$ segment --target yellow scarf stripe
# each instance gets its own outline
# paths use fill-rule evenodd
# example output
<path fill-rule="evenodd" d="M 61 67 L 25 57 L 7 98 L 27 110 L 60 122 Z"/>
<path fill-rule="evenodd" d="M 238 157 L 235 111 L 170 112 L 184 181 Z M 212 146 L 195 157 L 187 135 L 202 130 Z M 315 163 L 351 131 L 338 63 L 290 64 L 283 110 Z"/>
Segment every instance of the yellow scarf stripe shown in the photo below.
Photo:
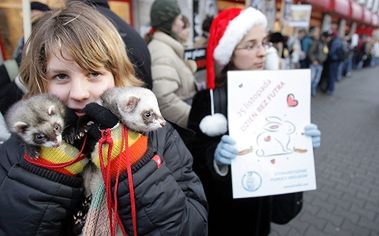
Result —
<path fill-rule="evenodd" d="M 119 154 L 124 150 L 121 150 L 122 144 L 122 125 L 118 125 L 112 129 L 111 130 L 111 136 L 113 140 L 113 144 L 111 156 L 111 160 L 112 160 L 120 155 Z M 130 147 L 134 145 L 143 135 L 139 133 L 132 131 L 128 130 L 128 146 Z M 92 160 L 96 166 L 100 166 L 100 161 L 98 156 L 99 150 L 98 144 L 92 153 Z M 107 163 L 107 160 L 109 144 L 103 144 L 102 149 L 102 155 L 104 160 L 104 164 L 106 167 Z"/>
<path fill-rule="evenodd" d="M 89 161 L 87 158 L 84 158 L 84 159 L 78 162 L 75 162 L 75 163 L 68 166 L 63 169 L 65 169 L 70 172 L 74 174 L 81 173 L 86 165 Z"/>
<path fill-rule="evenodd" d="M 48 164 L 53 166 L 69 162 L 78 157 L 79 151 L 74 147 L 66 143 L 62 143 L 62 145 L 56 148 L 52 148 L 42 147 L 40 151 L 40 158 L 38 159 L 41 163 Z M 90 161 L 86 158 L 63 168 L 51 168 L 54 170 L 66 174 L 75 175 L 82 172 L 85 165 Z"/>
<path fill-rule="evenodd" d="M 74 147 L 66 143 L 61 143 L 63 144 L 56 148 L 52 147 L 42 147 L 40 151 L 40 156 L 52 163 L 54 164 L 58 164 L 63 163 L 70 161 L 74 158 L 79 154 L 79 151 Z"/>

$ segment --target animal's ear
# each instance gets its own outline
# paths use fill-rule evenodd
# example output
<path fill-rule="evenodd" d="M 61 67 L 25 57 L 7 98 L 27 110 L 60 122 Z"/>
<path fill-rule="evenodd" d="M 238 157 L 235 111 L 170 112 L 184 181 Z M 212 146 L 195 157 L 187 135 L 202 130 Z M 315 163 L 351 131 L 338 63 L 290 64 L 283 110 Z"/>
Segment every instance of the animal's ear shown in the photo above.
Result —
<path fill-rule="evenodd" d="M 20 133 L 24 133 L 28 127 L 28 124 L 24 123 L 26 122 L 19 121 L 14 124 L 14 128 L 16 131 L 16 132 Z"/>
<path fill-rule="evenodd" d="M 137 106 L 140 100 L 140 98 L 134 96 L 130 96 L 125 102 L 122 107 L 123 107 L 124 112 L 133 112 Z"/>
<path fill-rule="evenodd" d="M 56 112 L 56 107 L 53 105 L 51 105 L 48 109 L 48 115 L 51 115 L 49 116 L 55 115 L 57 111 Z"/>

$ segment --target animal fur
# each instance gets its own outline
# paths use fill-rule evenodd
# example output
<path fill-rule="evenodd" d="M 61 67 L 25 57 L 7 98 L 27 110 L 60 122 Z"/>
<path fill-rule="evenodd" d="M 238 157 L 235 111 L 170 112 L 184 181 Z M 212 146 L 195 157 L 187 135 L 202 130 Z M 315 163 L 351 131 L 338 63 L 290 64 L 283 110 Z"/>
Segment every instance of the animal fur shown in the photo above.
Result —
<path fill-rule="evenodd" d="M 152 91 L 148 89 L 139 87 L 126 87 L 122 88 L 112 88 L 107 90 L 101 97 L 103 106 L 107 108 L 120 119 L 122 123 L 130 129 L 139 132 L 148 132 L 163 127 L 166 122 L 160 112 L 156 97 Z"/>
<path fill-rule="evenodd" d="M 19 101 L 10 108 L 6 115 L 6 122 L 10 132 L 14 133 L 24 141 L 26 145 L 26 152 L 33 158 L 38 158 L 39 147 L 58 147 L 62 141 L 62 133 L 64 126 L 65 107 L 61 101 L 55 96 L 47 94 L 39 94 L 28 99 Z"/>

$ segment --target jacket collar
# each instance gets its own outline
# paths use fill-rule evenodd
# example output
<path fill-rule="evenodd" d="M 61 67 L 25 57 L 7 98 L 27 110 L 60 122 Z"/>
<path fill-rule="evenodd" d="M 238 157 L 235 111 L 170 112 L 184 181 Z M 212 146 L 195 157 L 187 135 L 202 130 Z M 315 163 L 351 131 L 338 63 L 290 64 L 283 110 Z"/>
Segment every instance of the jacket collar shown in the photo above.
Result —
<path fill-rule="evenodd" d="M 183 58 L 184 52 L 184 46 L 179 42 L 164 32 L 158 31 L 159 32 L 155 32 L 153 36 L 153 39 L 160 41 L 170 46 L 180 58 Z"/>

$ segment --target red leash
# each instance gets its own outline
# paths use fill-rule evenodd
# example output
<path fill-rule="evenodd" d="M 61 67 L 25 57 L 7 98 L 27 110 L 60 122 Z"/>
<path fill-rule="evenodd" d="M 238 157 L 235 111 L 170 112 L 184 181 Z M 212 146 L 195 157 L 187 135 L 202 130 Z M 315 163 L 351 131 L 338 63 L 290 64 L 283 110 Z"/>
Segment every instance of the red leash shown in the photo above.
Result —
<path fill-rule="evenodd" d="M 37 166 L 49 169 L 57 169 L 64 168 L 84 159 L 85 159 L 85 156 L 83 155 L 82 154 L 83 151 L 87 140 L 87 136 L 85 136 L 81 149 L 79 152 L 79 154 L 73 159 L 67 162 L 56 164 L 50 164 L 42 163 L 38 161 L 38 158 L 35 159 L 30 157 L 26 152 L 24 155 L 24 159 L 30 163 Z"/>
<path fill-rule="evenodd" d="M 127 235 L 124 227 L 118 213 L 118 199 L 117 197 L 119 181 L 120 172 L 121 164 L 120 166 L 121 159 L 125 158 L 127 167 L 127 171 L 129 188 L 132 214 L 133 234 L 137 236 L 137 222 L 136 209 L 134 188 L 130 157 L 128 150 L 128 129 L 123 126 L 122 129 L 122 134 L 121 151 L 115 162 L 116 165 L 115 188 L 114 186 L 113 197 L 111 190 L 111 175 L 110 177 L 112 151 L 113 145 L 113 140 L 111 136 L 111 130 L 109 129 L 102 131 L 102 137 L 99 141 L 99 150 L 100 166 L 106 190 L 106 198 L 108 210 L 108 214 L 110 222 L 111 231 L 111 235 L 114 236 L 115 234 L 117 222 L 123 234 L 123 235 Z M 107 160 L 107 165 L 108 166 L 104 167 L 104 160 L 102 150 L 102 145 L 106 143 L 110 146 L 108 147 Z M 113 220 L 113 212 L 115 217 Z"/>

